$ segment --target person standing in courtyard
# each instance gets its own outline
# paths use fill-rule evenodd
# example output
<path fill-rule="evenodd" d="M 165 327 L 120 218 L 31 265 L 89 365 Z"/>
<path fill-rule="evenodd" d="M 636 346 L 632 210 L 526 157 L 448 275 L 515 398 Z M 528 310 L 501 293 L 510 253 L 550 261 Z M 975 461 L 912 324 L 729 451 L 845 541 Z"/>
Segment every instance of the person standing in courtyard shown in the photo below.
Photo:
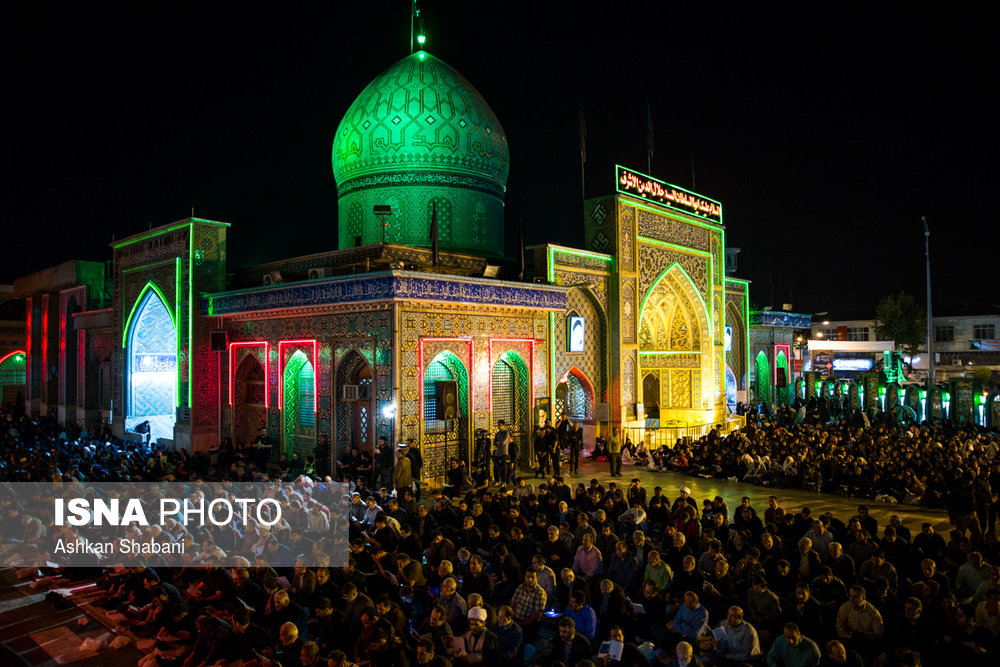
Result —
<path fill-rule="evenodd" d="M 611 438 L 608 443 L 609 463 L 611 477 L 621 476 L 622 450 L 620 431 L 618 427 L 614 427 Z"/>
<path fill-rule="evenodd" d="M 495 480 L 498 485 L 505 486 L 507 482 L 509 469 L 508 462 L 508 449 L 510 441 L 510 435 L 507 430 L 505 421 L 501 419 L 498 423 L 498 428 L 493 440 L 493 455 Z"/>

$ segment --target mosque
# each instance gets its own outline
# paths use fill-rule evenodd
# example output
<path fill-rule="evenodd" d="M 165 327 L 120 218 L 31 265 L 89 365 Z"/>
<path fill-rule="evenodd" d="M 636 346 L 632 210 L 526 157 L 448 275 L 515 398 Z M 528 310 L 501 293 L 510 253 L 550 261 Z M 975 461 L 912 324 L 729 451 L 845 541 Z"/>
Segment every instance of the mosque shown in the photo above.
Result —
<path fill-rule="evenodd" d="M 451 457 L 469 459 L 478 429 L 492 432 L 500 418 L 510 425 L 524 462 L 531 460 L 532 428 L 546 418 L 567 414 L 583 425 L 587 444 L 613 427 L 725 424 L 737 396 L 745 397 L 750 349 L 748 283 L 729 276 L 721 203 L 621 166 L 616 169 L 614 194 L 584 202 L 585 248 L 546 244 L 526 249 L 532 279 L 500 280 L 504 239 L 504 199 L 509 167 L 508 138 L 488 103 L 457 70 L 423 50 L 399 60 L 371 82 L 350 106 L 337 129 L 331 154 L 338 191 L 338 248 L 271 262 L 227 276 L 227 239 L 231 224 L 192 217 L 113 242 L 109 262 L 71 261 L 19 279 L 14 288 L 27 303 L 25 358 L 26 407 L 34 414 L 48 413 L 84 424 L 108 423 L 122 437 L 148 422 L 152 437 L 178 447 L 204 451 L 226 438 L 248 443 L 265 431 L 276 451 L 308 456 L 325 435 L 338 453 L 351 446 L 368 449 L 381 434 L 393 441 L 415 440 L 423 451 L 425 479 L 442 476 Z"/>

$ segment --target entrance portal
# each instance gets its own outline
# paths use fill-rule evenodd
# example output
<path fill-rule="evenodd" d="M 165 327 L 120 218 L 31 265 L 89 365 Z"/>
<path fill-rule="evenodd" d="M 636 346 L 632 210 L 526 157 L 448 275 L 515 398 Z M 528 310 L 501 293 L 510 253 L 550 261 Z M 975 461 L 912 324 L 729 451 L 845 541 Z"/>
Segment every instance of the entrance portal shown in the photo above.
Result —
<path fill-rule="evenodd" d="M 530 461 L 529 447 L 532 443 L 528 437 L 529 421 L 528 389 L 529 385 L 529 371 L 527 365 L 520 356 L 512 350 L 508 350 L 497 361 L 492 372 L 492 391 L 491 395 L 494 429 L 501 418 L 507 425 L 513 441 L 517 443 L 521 462 Z"/>
<path fill-rule="evenodd" d="M 155 442 L 160 438 L 173 440 L 177 402 L 177 357 L 175 324 L 160 291 L 150 282 L 140 295 L 127 325 L 126 365 L 127 377 L 126 410 L 125 428 L 130 431 L 143 422 L 149 421 L 150 442 Z"/>
<path fill-rule="evenodd" d="M 284 370 L 283 428 L 284 440 L 284 452 L 290 455 L 294 452 L 299 453 L 300 460 L 304 461 L 306 455 L 311 454 L 315 444 L 315 396 L 314 369 L 304 352 L 298 350 L 290 358 Z"/>

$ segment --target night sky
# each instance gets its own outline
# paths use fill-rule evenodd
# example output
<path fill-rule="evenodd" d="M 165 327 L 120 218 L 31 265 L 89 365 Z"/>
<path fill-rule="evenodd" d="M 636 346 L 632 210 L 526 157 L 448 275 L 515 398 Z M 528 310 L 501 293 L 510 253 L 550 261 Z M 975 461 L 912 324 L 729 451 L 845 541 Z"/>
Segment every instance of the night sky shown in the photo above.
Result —
<path fill-rule="evenodd" d="M 905 289 L 924 299 L 923 214 L 931 223 L 936 312 L 997 309 L 996 260 L 1000 233 L 993 201 L 998 181 L 998 10 L 954 11 L 844 9 L 832 4 L 788 14 L 789 5 L 692 13 L 667 3 L 515 3 L 422 1 L 428 50 L 456 68 L 484 94 L 507 133 L 512 161 L 507 194 L 507 254 L 516 256 L 518 220 L 524 220 L 526 243 L 582 244 L 579 121 L 581 100 L 587 124 L 586 196 L 612 194 L 615 162 L 646 172 L 646 99 L 651 107 L 655 140 L 652 174 L 677 185 L 696 191 L 723 202 L 728 244 L 742 247 L 739 276 L 752 280 L 752 301 L 761 306 L 792 301 L 796 311 L 865 316 L 882 295 Z M 328 2 L 318 7 L 242 4 L 223 14 L 172 5 L 107 16 L 71 4 L 43 11 L 30 2 L 8 6 L 0 16 L 5 126 L 0 214 L 5 232 L 0 282 L 70 259 L 109 259 L 109 241 L 194 214 L 230 223 L 230 268 L 336 247 L 336 188 L 329 161 L 333 135 L 344 111 L 372 78 L 409 52 L 409 2 Z"/>

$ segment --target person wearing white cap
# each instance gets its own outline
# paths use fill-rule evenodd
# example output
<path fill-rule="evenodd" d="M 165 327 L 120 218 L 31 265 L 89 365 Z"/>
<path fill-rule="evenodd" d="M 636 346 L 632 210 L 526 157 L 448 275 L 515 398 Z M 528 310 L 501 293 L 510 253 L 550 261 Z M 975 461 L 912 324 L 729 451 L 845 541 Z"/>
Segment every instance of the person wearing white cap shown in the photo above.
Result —
<path fill-rule="evenodd" d="M 674 516 L 678 516 L 679 512 L 685 504 L 689 505 L 695 510 L 697 518 L 698 507 L 696 501 L 691 496 L 691 489 L 687 486 L 681 486 L 679 490 L 680 494 L 675 500 L 670 511 Z"/>
<path fill-rule="evenodd" d="M 491 661 L 492 657 L 497 655 L 498 647 L 498 641 L 496 635 L 486 629 L 485 624 L 487 617 L 487 610 L 481 607 L 471 607 L 467 614 L 469 630 L 462 635 L 454 638 L 451 654 L 455 664 L 468 665 L 480 664 Z"/>

